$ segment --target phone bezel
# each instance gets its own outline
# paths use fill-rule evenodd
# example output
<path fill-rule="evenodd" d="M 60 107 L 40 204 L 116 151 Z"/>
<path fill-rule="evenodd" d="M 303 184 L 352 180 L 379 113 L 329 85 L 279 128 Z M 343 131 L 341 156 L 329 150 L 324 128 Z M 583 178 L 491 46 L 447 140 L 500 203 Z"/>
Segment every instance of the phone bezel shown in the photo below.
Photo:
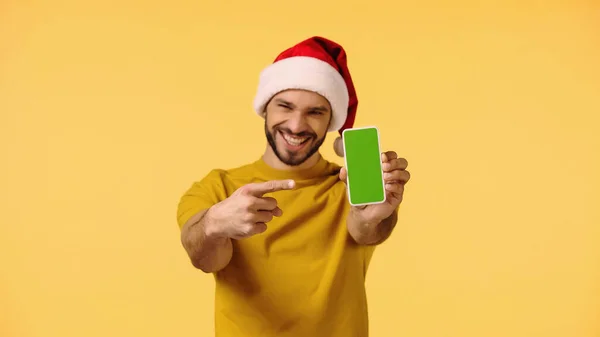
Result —
<path fill-rule="evenodd" d="M 365 126 L 359 127 L 345 129 L 342 133 L 342 142 L 344 154 L 344 161 L 347 172 L 346 186 L 348 201 L 353 206 L 362 206 L 379 204 L 383 203 L 387 201 L 387 192 L 385 189 L 385 181 L 383 177 L 383 171 L 381 159 L 382 152 L 381 151 L 381 139 L 379 129 L 375 126 Z M 362 203 L 353 203 L 352 198 L 350 185 L 349 172 L 347 160 L 346 143 L 346 137 L 345 139 L 346 132 L 360 131 L 367 129 L 375 129 L 376 131 L 378 143 L 379 161 L 379 167 L 382 173 L 381 186 L 383 190 L 383 199 L 379 201 L 375 201 Z"/>

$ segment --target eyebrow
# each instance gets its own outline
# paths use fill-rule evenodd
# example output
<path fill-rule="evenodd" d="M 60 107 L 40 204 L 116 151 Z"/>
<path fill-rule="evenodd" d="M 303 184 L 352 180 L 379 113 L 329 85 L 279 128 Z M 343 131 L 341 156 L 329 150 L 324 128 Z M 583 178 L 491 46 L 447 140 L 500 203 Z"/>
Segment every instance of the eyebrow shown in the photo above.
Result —
<path fill-rule="evenodd" d="M 276 98 L 275 101 L 275 102 L 286 105 L 292 106 L 294 105 L 290 102 L 284 100 L 280 98 Z"/>
<path fill-rule="evenodd" d="M 328 112 L 329 110 L 329 109 L 323 106 L 317 106 L 312 108 L 309 110 L 315 111 Z"/>
<path fill-rule="evenodd" d="M 288 101 L 284 100 L 280 98 L 276 98 L 275 101 L 275 102 L 288 106 L 292 108 L 295 108 L 295 105 L 292 103 Z M 328 112 L 329 110 L 327 107 L 323 106 L 317 106 L 307 109 L 313 111 L 317 111 Z"/>

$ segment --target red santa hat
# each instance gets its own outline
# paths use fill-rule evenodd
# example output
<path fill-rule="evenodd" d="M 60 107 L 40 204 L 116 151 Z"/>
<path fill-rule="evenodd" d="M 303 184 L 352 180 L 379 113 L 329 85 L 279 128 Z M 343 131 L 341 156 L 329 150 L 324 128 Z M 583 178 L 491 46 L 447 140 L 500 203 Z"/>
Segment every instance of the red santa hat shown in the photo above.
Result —
<path fill-rule="evenodd" d="M 338 131 L 340 135 L 344 129 L 351 128 L 354 122 L 358 103 L 357 96 L 347 64 L 347 56 L 342 46 L 337 43 L 322 37 L 315 36 L 307 39 L 287 49 L 277 56 L 274 62 L 263 70 L 260 75 L 258 88 L 255 96 L 253 105 L 256 113 L 264 118 L 266 106 L 273 96 L 282 91 L 290 89 L 301 89 L 313 91 L 325 97 L 330 103 L 332 110 L 332 119 L 328 131 Z M 341 142 L 337 138 L 334 147 L 337 154 L 343 156 Z"/>

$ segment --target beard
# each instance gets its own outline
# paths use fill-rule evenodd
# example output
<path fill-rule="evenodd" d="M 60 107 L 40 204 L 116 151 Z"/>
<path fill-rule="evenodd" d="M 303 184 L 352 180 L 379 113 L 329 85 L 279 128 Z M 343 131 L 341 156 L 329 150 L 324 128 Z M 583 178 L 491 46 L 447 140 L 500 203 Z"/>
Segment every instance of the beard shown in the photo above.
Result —
<path fill-rule="evenodd" d="M 300 165 L 317 152 L 325 140 L 326 136 L 318 140 L 316 134 L 309 132 L 303 132 L 296 134 L 292 133 L 289 129 L 274 126 L 272 132 L 268 130 L 267 124 L 265 119 L 264 129 L 267 140 L 270 146 L 279 160 L 289 166 L 296 166 Z M 275 140 L 275 136 L 279 131 L 301 137 L 309 136 L 309 139 L 305 142 L 313 142 L 313 143 L 307 152 L 303 153 L 299 152 L 290 151 L 286 149 L 279 150 Z M 285 155 L 281 152 L 285 150 Z"/>

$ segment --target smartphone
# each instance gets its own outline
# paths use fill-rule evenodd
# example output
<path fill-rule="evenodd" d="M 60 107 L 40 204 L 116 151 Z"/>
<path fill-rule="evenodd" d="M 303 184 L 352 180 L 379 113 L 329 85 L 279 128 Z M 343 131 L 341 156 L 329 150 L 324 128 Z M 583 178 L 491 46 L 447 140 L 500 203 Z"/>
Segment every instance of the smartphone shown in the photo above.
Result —
<path fill-rule="evenodd" d="M 346 129 L 342 132 L 343 147 L 344 151 L 345 165 L 347 172 L 347 191 L 350 204 L 354 206 L 358 206 L 382 203 L 386 201 L 385 185 L 383 177 L 383 172 L 381 158 L 382 154 L 380 146 L 380 136 L 379 131 L 375 126 Z"/>

